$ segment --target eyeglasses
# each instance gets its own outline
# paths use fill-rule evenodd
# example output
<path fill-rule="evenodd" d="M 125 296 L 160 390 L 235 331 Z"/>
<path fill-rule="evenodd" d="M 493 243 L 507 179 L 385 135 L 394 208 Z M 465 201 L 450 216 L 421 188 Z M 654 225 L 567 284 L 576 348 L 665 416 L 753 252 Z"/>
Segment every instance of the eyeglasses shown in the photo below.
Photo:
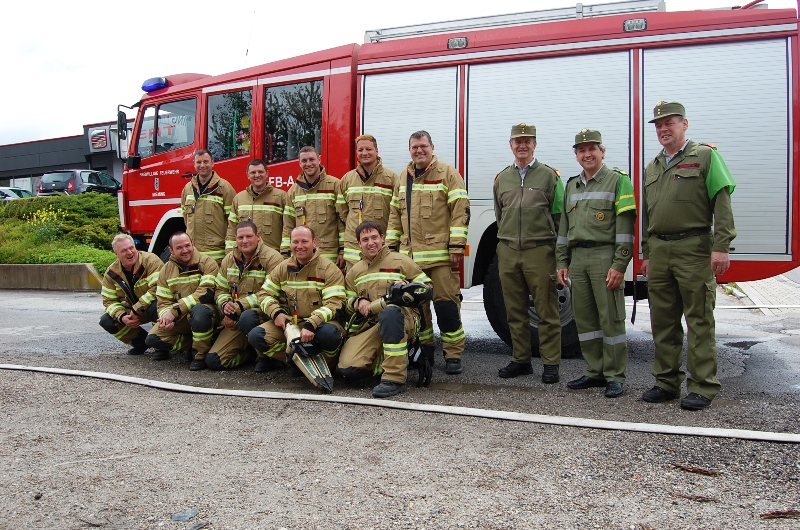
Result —
<path fill-rule="evenodd" d="M 421 145 L 411 146 L 410 149 L 412 151 L 426 150 L 431 147 L 429 144 L 424 144 L 426 145 Z"/>

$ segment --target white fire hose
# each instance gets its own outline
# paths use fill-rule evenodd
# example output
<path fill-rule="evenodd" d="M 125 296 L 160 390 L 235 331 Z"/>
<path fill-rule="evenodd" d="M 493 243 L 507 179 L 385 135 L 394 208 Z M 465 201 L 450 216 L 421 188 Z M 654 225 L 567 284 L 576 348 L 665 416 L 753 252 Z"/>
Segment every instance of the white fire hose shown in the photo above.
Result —
<path fill-rule="evenodd" d="M 325 395 L 205 388 L 100 372 L 17 365 L 0 364 L 0 369 L 36 372 L 95 378 L 140 385 L 165 390 L 189 393 L 240 397 L 311 401 L 380 407 L 384 408 L 503 420 L 587 428 L 636 432 L 742 439 L 761 441 L 793 443 L 800 443 L 800 434 L 736 429 L 712 428 L 615 421 L 490 410 L 474 408 L 424 404 L 397 401 Z"/>

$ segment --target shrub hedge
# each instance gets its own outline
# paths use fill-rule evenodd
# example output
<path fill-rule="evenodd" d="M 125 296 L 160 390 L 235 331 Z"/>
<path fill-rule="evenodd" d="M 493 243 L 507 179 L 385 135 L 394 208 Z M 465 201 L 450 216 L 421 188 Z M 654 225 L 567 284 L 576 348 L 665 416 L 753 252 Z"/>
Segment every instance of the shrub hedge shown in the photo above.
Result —
<path fill-rule="evenodd" d="M 92 263 L 101 275 L 116 258 L 109 246 L 113 237 L 120 230 L 116 197 L 104 194 L 86 193 L 78 195 L 63 195 L 47 197 L 38 197 L 10 201 L 0 208 L 0 263 Z"/>

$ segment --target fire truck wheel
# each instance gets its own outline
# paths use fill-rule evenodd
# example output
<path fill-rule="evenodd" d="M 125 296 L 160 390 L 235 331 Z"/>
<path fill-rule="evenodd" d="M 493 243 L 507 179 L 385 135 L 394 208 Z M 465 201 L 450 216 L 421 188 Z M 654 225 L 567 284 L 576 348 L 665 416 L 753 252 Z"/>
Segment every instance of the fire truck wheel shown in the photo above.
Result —
<path fill-rule="evenodd" d="M 495 257 L 487 272 L 483 290 L 485 311 L 490 324 L 501 340 L 510 346 L 511 342 L 510 332 L 508 326 L 506 308 L 503 297 L 499 276 L 497 261 Z M 571 312 L 571 298 L 569 289 L 563 288 L 559 283 L 558 288 L 559 310 L 562 327 L 561 342 L 562 358 L 575 358 L 580 357 L 580 347 L 578 339 L 577 328 Z M 538 325 L 539 319 L 533 307 L 529 307 L 531 327 L 531 343 L 533 356 L 539 356 L 539 351 Z"/>

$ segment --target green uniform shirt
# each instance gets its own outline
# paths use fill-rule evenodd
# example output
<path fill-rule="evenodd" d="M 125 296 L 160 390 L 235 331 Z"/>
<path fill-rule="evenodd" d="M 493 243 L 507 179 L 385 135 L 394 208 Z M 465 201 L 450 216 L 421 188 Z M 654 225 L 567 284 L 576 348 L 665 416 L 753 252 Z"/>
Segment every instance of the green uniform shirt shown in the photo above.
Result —
<path fill-rule="evenodd" d="M 528 169 L 523 180 L 515 165 L 509 166 L 498 174 L 494 183 L 494 206 L 498 228 L 498 239 L 507 243 L 511 249 L 520 250 L 533 248 L 538 245 L 555 243 L 563 204 L 564 186 L 557 171 L 535 159 L 533 163 Z"/>
<path fill-rule="evenodd" d="M 604 165 L 595 175 L 584 184 L 580 175 L 571 178 L 566 185 L 563 210 L 556 247 L 557 268 L 568 268 L 570 261 L 570 249 L 582 243 L 615 245 L 615 253 L 611 268 L 623 273 L 632 259 L 636 205 L 632 184 L 628 176 Z"/>
<path fill-rule="evenodd" d="M 645 171 L 642 209 L 643 223 L 643 258 L 650 259 L 647 243 L 650 234 L 666 235 L 683 233 L 695 229 L 706 229 L 714 225 L 714 240 L 712 251 L 729 253 L 730 243 L 736 236 L 730 196 L 734 190 L 735 184 L 722 158 L 713 148 L 690 140 L 684 149 L 675 155 L 667 164 L 663 151 L 650 162 Z"/>

